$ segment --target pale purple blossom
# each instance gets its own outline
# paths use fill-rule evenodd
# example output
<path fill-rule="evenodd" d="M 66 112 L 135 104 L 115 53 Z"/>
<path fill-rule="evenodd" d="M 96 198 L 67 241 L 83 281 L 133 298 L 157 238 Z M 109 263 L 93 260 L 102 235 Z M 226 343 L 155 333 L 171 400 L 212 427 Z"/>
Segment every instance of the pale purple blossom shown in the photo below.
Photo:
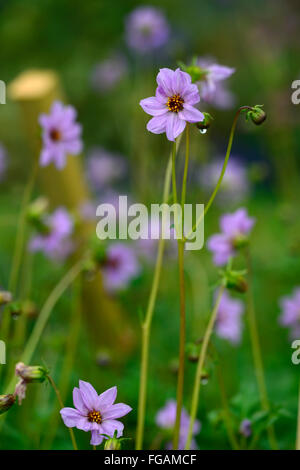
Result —
<path fill-rule="evenodd" d="M 142 6 L 137 8 L 127 16 L 125 27 L 126 31 L 126 39 L 128 46 L 137 52 L 142 53 L 150 52 L 156 50 L 166 44 L 169 37 L 169 26 L 164 15 L 160 9 L 149 6 Z"/>
<path fill-rule="evenodd" d="M 82 130 L 81 125 L 76 122 L 77 112 L 73 106 L 66 106 L 56 100 L 52 105 L 49 114 L 41 114 L 39 117 L 39 122 L 42 128 L 42 137 L 43 147 L 40 156 L 40 166 L 46 166 L 53 162 L 58 169 L 63 169 L 66 164 L 67 155 L 78 155 L 82 149 L 82 145 L 81 134 Z"/>
<path fill-rule="evenodd" d="M 290 337 L 293 339 L 300 337 L 300 287 L 296 287 L 293 291 L 292 296 L 285 296 L 280 299 L 281 315 L 279 321 L 282 326 L 290 328 Z"/>
<path fill-rule="evenodd" d="M 240 434 L 247 438 L 251 436 L 252 432 L 252 424 L 250 420 L 249 419 L 245 419 L 241 422 L 239 430 Z"/>
<path fill-rule="evenodd" d="M 147 123 L 147 128 L 151 133 L 160 134 L 166 132 L 168 140 L 173 141 L 182 133 L 186 126 L 186 122 L 195 123 L 203 121 L 204 116 L 194 105 L 200 101 L 199 91 L 196 85 L 191 83 L 191 76 L 187 73 L 180 70 L 179 68 L 174 71 L 167 68 L 162 68 L 157 76 L 157 83 L 156 96 L 141 100 L 140 104 L 144 111 L 154 117 Z"/>
<path fill-rule="evenodd" d="M 36 252 L 40 251 L 44 253 L 45 256 L 53 260 L 62 261 L 70 255 L 74 249 L 74 243 L 71 238 L 74 228 L 74 223 L 71 216 L 65 208 L 61 207 L 55 210 L 51 215 L 47 216 L 44 222 L 45 226 L 45 233 L 40 233 L 34 236 L 30 241 L 29 247 L 32 252 Z"/>
<path fill-rule="evenodd" d="M 127 63 L 124 57 L 119 55 L 115 55 L 97 63 L 93 70 L 91 79 L 93 87 L 96 91 L 103 93 L 111 90 L 118 85 L 127 73 L 128 69 Z"/>
<path fill-rule="evenodd" d="M 227 340 L 234 345 L 236 345 L 241 342 L 242 326 L 241 318 L 244 312 L 244 306 L 243 302 L 237 299 L 232 298 L 225 290 L 222 296 L 218 310 L 215 327 L 216 334 L 220 337 Z"/>
<path fill-rule="evenodd" d="M 133 279 L 137 277 L 140 271 L 140 267 L 134 250 L 127 244 L 119 242 L 115 242 L 107 248 L 106 255 L 102 267 L 103 278 L 105 287 L 108 291 L 112 292 L 126 288 Z"/>
<path fill-rule="evenodd" d="M 5 148 L 1 143 L 0 146 L 0 183 L 4 179 L 7 167 L 7 153 Z"/>
<path fill-rule="evenodd" d="M 247 239 L 255 222 L 254 218 L 248 216 L 247 210 L 244 208 L 239 208 L 234 213 L 224 214 L 220 220 L 220 226 L 222 233 L 213 235 L 208 239 L 207 246 L 209 250 L 213 252 L 213 261 L 218 266 L 224 265 L 228 262 L 230 258 L 236 255 L 236 247 L 239 241 Z"/>
<path fill-rule="evenodd" d="M 115 181 L 121 178 L 125 174 L 126 168 L 125 159 L 119 154 L 113 153 L 108 151 L 101 147 L 98 147 L 91 150 L 88 155 L 87 162 L 87 175 L 88 179 L 96 191 L 102 190 Z"/>
<path fill-rule="evenodd" d="M 205 78 L 198 83 L 200 90 L 200 95 L 203 100 L 204 101 L 217 107 L 224 108 L 231 107 L 234 102 L 234 96 L 226 88 L 223 81 L 230 77 L 235 71 L 235 69 L 227 66 L 223 66 L 216 63 L 214 63 L 212 59 L 199 59 L 197 63 L 205 73 Z"/>
<path fill-rule="evenodd" d="M 247 170 L 239 158 L 232 156 L 228 162 L 219 191 L 217 198 L 219 203 L 225 204 L 237 202 L 243 200 L 249 194 L 250 188 L 249 180 L 247 174 Z M 208 191 L 212 191 L 216 187 L 221 171 L 223 164 L 223 159 L 219 158 L 210 162 L 199 171 L 198 178 L 203 188 Z"/>
<path fill-rule="evenodd" d="M 95 446 L 100 445 L 105 438 L 104 434 L 113 438 L 115 431 L 117 431 L 117 437 L 122 437 L 124 426 L 118 419 L 128 414 L 133 409 L 126 404 L 120 403 L 114 404 L 117 394 L 117 387 L 115 386 L 98 395 L 92 385 L 87 382 L 79 380 L 79 388 L 75 387 L 73 390 L 73 401 L 75 408 L 66 407 L 60 410 L 61 415 L 65 425 L 70 428 L 75 427 L 86 432 L 91 432 L 91 439 L 90 444 Z"/>
<path fill-rule="evenodd" d="M 177 405 L 175 400 L 171 399 L 166 402 L 165 406 L 158 411 L 156 415 L 155 421 L 158 427 L 172 434 L 175 424 L 176 418 L 176 413 Z M 186 410 L 182 407 L 180 426 L 179 444 L 178 449 L 181 450 L 185 449 L 186 442 L 189 428 L 190 418 Z M 201 423 L 197 420 L 195 420 L 193 430 L 193 436 L 197 435 L 201 429 Z M 192 439 L 191 450 L 197 450 L 197 445 L 195 439 Z M 166 448 L 171 448 L 169 442 Z"/>

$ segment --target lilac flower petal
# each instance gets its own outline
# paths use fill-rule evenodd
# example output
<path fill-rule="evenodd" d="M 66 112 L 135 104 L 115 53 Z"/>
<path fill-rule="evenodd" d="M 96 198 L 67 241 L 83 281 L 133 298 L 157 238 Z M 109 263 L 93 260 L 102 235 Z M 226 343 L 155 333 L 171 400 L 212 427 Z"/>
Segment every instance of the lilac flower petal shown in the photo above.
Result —
<path fill-rule="evenodd" d="M 154 117 L 147 123 L 147 130 L 148 130 L 153 133 L 158 134 L 165 132 L 166 128 L 168 113 L 163 115 Z"/>
<path fill-rule="evenodd" d="M 162 104 L 156 97 L 149 97 L 151 98 L 147 98 L 140 101 L 140 105 L 145 112 L 153 116 L 158 116 L 167 113 L 168 111 L 166 104 Z"/>
<path fill-rule="evenodd" d="M 127 405 L 122 403 L 117 403 L 119 404 L 112 405 L 106 410 L 103 413 L 103 419 L 113 419 L 120 418 L 124 416 L 129 413 L 132 409 L 131 407 Z"/>
<path fill-rule="evenodd" d="M 79 386 L 82 398 L 84 403 L 89 410 L 97 410 L 99 407 L 99 398 L 97 393 L 93 386 L 87 382 L 80 380 L 79 382 Z"/>
<path fill-rule="evenodd" d="M 85 415 L 88 413 L 88 409 L 85 404 L 82 398 L 81 392 L 80 392 L 79 388 L 75 387 L 73 390 L 73 401 L 74 405 L 81 414 Z"/>
<path fill-rule="evenodd" d="M 180 118 L 189 122 L 194 123 L 200 122 L 204 120 L 204 114 L 201 112 L 196 108 L 188 104 L 184 104 L 184 109 L 178 113 L 178 114 Z"/>
<path fill-rule="evenodd" d="M 62 409 L 61 408 L 60 413 L 61 415 L 65 425 L 68 427 L 76 427 L 81 420 L 82 420 L 82 416 L 80 412 L 74 408 L 66 407 Z"/>
<path fill-rule="evenodd" d="M 235 71 L 235 69 L 229 67 L 216 64 L 214 64 L 208 67 L 209 73 L 211 80 L 216 81 L 218 81 L 226 79 L 232 75 Z"/>
<path fill-rule="evenodd" d="M 117 436 L 118 438 L 122 436 L 123 434 L 124 424 L 116 420 L 110 419 L 105 419 L 101 425 L 103 432 L 108 435 L 112 437 L 114 436 L 115 431 L 117 431 Z"/>
<path fill-rule="evenodd" d="M 157 84 L 164 89 L 165 93 L 167 93 L 167 96 L 172 96 L 174 92 L 173 91 L 173 81 L 174 71 L 170 69 L 166 68 L 162 68 L 158 74 L 157 77 Z"/>
<path fill-rule="evenodd" d="M 113 404 L 116 399 L 117 393 L 117 388 L 118 387 L 114 386 L 99 395 L 99 406 L 101 407 L 105 406 L 109 406 Z"/>
<path fill-rule="evenodd" d="M 171 113 L 171 112 L 167 114 L 166 129 L 166 133 L 168 140 L 173 141 L 182 133 L 185 128 L 186 124 L 185 120 L 180 119 L 177 113 Z"/>
<path fill-rule="evenodd" d="M 100 445 L 102 442 L 104 438 L 99 432 L 99 430 L 94 430 L 93 432 L 92 430 L 90 444 L 96 446 Z"/>

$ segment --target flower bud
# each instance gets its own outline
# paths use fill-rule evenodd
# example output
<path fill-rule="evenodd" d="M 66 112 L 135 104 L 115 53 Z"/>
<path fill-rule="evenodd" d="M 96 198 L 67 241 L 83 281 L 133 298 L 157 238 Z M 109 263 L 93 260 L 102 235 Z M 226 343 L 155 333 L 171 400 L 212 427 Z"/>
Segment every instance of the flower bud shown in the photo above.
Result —
<path fill-rule="evenodd" d="M 244 293 L 247 291 L 248 287 L 247 283 L 244 277 L 239 272 L 229 271 L 225 273 L 225 286 L 227 289 L 234 290 L 240 293 Z"/>
<path fill-rule="evenodd" d="M 105 441 L 104 450 L 120 450 L 121 448 L 121 440 L 115 437 L 108 439 Z"/>
<path fill-rule="evenodd" d="M 199 357 L 199 352 L 200 346 L 194 343 L 188 343 L 186 346 L 186 351 L 188 359 L 191 362 L 197 362 Z"/>
<path fill-rule="evenodd" d="M 201 131 L 207 130 L 211 125 L 213 118 L 209 113 L 205 112 L 204 113 L 204 120 L 198 123 L 196 123 L 197 128 Z"/>
<path fill-rule="evenodd" d="M 8 394 L 6 395 L 0 395 L 0 415 L 6 412 L 7 411 L 14 405 L 15 401 L 15 396 L 12 394 Z"/>
<path fill-rule="evenodd" d="M 29 221 L 35 228 L 39 233 L 45 234 L 49 233 L 49 228 L 45 221 L 45 217 L 47 214 L 48 205 L 48 201 L 45 197 L 40 197 L 33 202 L 29 207 L 27 211 L 27 217 Z"/>
<path fill-rule="evenodd" d="M 259 125 L 263 123 L 266 119 L 266 114 L 264 110 L 262 109 L 262 105 L 255 105 L 251 110 L 247 112 L 247 119 L 249 119 L 250 118 L 254 124 Z"/>
<path fill-rule="evenodd" d="M 12 301 L 12 294 L 10 292 L 6 291 L 4 291 L 0 290 L 0 306 L 3 305 L 4 305 Z"/>
<path fill-rule="evenodd" d="M 16 375 L 21 378 L 21 379 L 27 383 L 34 383 L 39 382 L 39 383 L 43 382 L 46 378 L 49 372 L 45 367 L 41 366 L 26 366 L 24 363 L 20 362 L 16 365 L 15 371 Z"/>
<path fill-rule="evenodd" d="M 20 302 L 15 301 L 15 302 L 10 303 L 8 308 L 9 310 L 10 315 L 14 318 L 18 318 L 22 313 L 23 311 L 22 306 Z"/>

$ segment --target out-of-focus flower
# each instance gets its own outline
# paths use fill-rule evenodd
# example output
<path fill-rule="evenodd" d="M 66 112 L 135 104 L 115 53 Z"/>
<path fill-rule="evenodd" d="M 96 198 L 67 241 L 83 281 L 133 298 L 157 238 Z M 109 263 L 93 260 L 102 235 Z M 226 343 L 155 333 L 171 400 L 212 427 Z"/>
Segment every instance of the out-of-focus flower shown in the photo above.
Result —
<path fill-rule="evenodd" d="M 251 436 L 252 432 L 252 424 L 250 420 L 249 419 L 245 419 L 241 422 L 239 430 L 240 434 L 247 438 Z"/>
<path fill-rule="evenodd" d="M 200 90 L 200 97 L 206 102 L 216 107 L 223 108 L 225 109 L 231 107 L 234 103 L 234 97 L 232 93 L 226 89 L 223 81 L 230 77 L 235 71 L 236 69 L 214 63 L 213 60 L 205 59 L 198 59 L 197 64 L 203 73 L 203 78 L 198 83 Z"/>
<path fill-rule="evenodd" d="M 147 53 L 162 47 L 167 41 L 169 37 L 169 26 L 164 15 L 163 14 L 160 9 L 149 6 L 142 6 L 137 8 L 127 17 L 125 26 L 126 32 L 126 38 L 128 46 L 139 53 Z"/>
<path fill-rule="evenodd" d="M 164 407 L 157 412 L 155 420 L 158 427 L 171 433 L 172 433 L 175 425 L 176 417 L 176 412 L 177 406 L 176 401 L 171 399 L 167 401 Z M 186 410 L 182 408 L 180 425 L 180 429 L 179 444 L 178 449 L 181 450 L 185 449 L 185 447 L 189 426 L 190 418 Z M 194 423 L 193 434 L 195 437 L 200 431 L 201 427 L 201 423 L 196 419 Z M 191 448 L 193 450 L 197 450 L 197 445 L 193 438 Z M 169 442 L 166 448 L 170 448 Z"/>
<path fill-rule="evenodd" d="M 2 305 L 6 305 L 6 304 L 11 302 L 13 297 L 12 296 L 11 292 L 5 291 L 0 288 L 0 306 Z"/>
<path fill-rule="evenodd" d="M 296 287 L 293 292 L 291 296 L 285 296 L 280 299 L 281 315 L 279 321 L 282 326 L 290 328 L 290 335 L 292 339 L 298 338 L 300 334 L 300 287 Z"/>
<path fill-rule="evenodd" d="M 156 134 L 166 133 L 168 140 L 173 141 L 182 133 L 186 126 L 186 122 L 196 123 L 204 120 L 204 116 L 194 105 L 200 101 L 200 98 L 197 86 L 191 83 L 191 76 L 187 73 L 180 70 L 179 68 L 174 71 L 167 68 L 162 68 L 157 76 L 157 83 L 156 96 L 141 100 L 140 104 L 144 111 L 154 117 L 147 123 L 147 129 Z"/>
<path fill-rule="evenodd" d="M 82 130 L 81 125 L 75 122 L 77 116 L 77 112 L 73 106 L 64 106 L 61 102 L 57 101 L 52 104 L 49 114 L 41 114 L 39 117 L 39 122 L 42 128 L 43 132 L 42 134 L 43 146 L 40 156 L 40 166 L 46 166 L 53 162 L 59 170 L 60 169 L 64 168 L 66 163 L 66 158 L 68 154 L 73 155 L 78 155 L 82 149 L 82 145 L 81 134 Z"/>
<path fill-rule="evenodd" d="M 20 380 L 17 384 L 15 388 L 15 394 L 18 398 L 19 405 L 21 404 L 26 395 L 26 391 L 28 383 L 40 383 L 44 382 L 48 375 L 48 371 L 45 367 L 41 366 L 26 366 L 24 363 L 20 362 L 16 364 L 15 371 L 16 376 L 20 378 Z"/>
<path fill-rule="evenodd" d="M 254 218 L 248 216 L 247 210 L 245 208 L 241 208 L 232 213 L 223 215 L 220 220 L 220 225 L 222 233 L 211 236 L 208 240 L 207 245 L 208 249 L 213 252 L 213 261 L 218 266 L 224 265 L 228 262 L 230 258 L 236 255 L 236 250 L 247 243 L 248 237 L 255 222 Z"/>
<path fill-rule="evenodd" d="M 115 55 L 111 57 L 104 60 L 96 65 L 93 70 L 91 79 L 93 87 L 96 91 L 103 93 L 112 90 L 123 78 L 126 75 L 128 68 L 125 58 L 119 55 Z"/>
<path fill-rule="evenodd" d="M 136 243 L 137 253 L 148 261 L 151 262 L 155 261 L 155 258 L 157 254 L 158 245 L 158 241 L 162 235 L 162 224 L 159 217 L 151 217 L 150 221 L 147 217 L 141 227 L 141 238 L 138 239 Z M 166 255 L 172 256 L 172 255 L 177 253 L 177 242 L 172 233 L 175 230 L 171 229 L 170 230 L 169 240 L 165 238 L 165 245 Z"/>
<path fill-rule="evenodd" d="M 232 298 L 225 290 L 222 296 L 218 310 L 215 328 L 216 333 L 218 336 L 227 340 L 233 344 L 237 344 L 240 342 L 242 329 L 241 317 L 244 312 L 244 304 L 240 300 Z"/>
<path fill-rule="evenodd" d="M 103 439 L 107 439 L 107 436 L 114 437 L 115 431 L 117 431 L 117 437 L 121 437 L 123 433 L 124 424 L 116 420 L 130 413 L 132 408 L 125 404 L 121 403 L 114 404 L 117 394 L 117 386 L 113 387 L 98 395 L 92 385 L 87 382 L 79 380 L 79 388 L 75 387 L 73 390 L 73 401 L 75 408 L 66 407 L 59 411 L 61 415 L 65 425 L 70 428 L 75 427 L 86 432 L 91 431 L 91 439 L 90 444 L 96 446 L 102 443 Z"/>
<path fill-rule="evenodd" d="M 7 411 L 14 405 L 15 401 L 15 395 L 11 394 L 7 394 L 5 395 L 0 395 L 0 415 L 6 412 Z"/>
<path fill-rule="evenodd" d="M 87 161 L 87 175 L 90 182 L 95 190 L 100 190 L 109 185 L 114 181 L 121 178 L 125 174 L 126 168 L 125 159 L 120 155 L 109 152 L 104 149 L 99 147 L 94 149 L 89 153 Z"/>
<path fill-rule="evenodd" d="M 102 266 L 103 277 L 104 279 L 104 284 L 107 290 L 113 292 L 127 287 L 130 281 L 136 277 L 140 271 L 140 267 L 135 252 L 131 247 L 124 243 L 117 242 L 110 245 L 107 250 Z"/>
<path fill-rule="evenodd" d="M 67 210 L 62 207 L 55 210 L 52 215 L 48 216 L 45 220 L 45 232 L 34 236 L 30 241 L 29 247 L 32 252 L 42 251 L 45 255 L 47 257 L 54 260 L 61 261 L 70 255 L 74 249 L 74 244 L 71 238 L 74 228 L 74 224 L 72 219 Z"/>
<path fill-rule="evenodd" d="M 217 198 L 219 203 L 225 204 L 239 202 L 248 196 L 250 189 L 250 184 L 247 175 L 247 171 L 245 167 L 237 157 L 230 157 L 226 169 Z M 205 190 L 210 191 L 215 188 L 220 175 L 223 164 L 223 160 L 219 158 L 207 164 L 204 168 L 199 170 L 199 181 Z"/>
<path fill-rule="evenodd" d="M 6 150 L 2 144 L 0 144 L 0 183 L 4 179 L 7 167 L 7 154 Z"/>

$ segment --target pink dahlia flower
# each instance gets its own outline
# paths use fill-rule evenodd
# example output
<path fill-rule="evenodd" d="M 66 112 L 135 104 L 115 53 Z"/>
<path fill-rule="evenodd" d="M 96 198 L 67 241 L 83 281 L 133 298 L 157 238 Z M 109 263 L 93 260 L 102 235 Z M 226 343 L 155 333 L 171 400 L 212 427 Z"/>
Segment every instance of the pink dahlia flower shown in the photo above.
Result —
<path fill-rule="evenodd" d="M 241 208 L 233 213 L 223 215 L 220 220 L 220 225 L 222 233 L 211 236 L 208 240 L 207 245 L 208 249 L 213 252 L 213 261 L 218 266 L 225 265 L 231 257 L 235 256 L 236 252 L 236 245 L 239 240 L 247 238 L 255 222 L 254 218 L 249 217 L 245 208 Z"/>
<path fill-rule="evenodd" d="M 61 102 L 57 101 L 52 104 L 49 114 L 41 114 L 39 118 L 39 122 L 43 130 L 42 138 L 43 142 L 43 146 L 40 157 L 40 166 L 46 166 L 53 162 L 59 170 L 60 169 L 64 168 L 66 163 L 66 158 L 68 154 L 77 155 L 81 152 L 82 148 L 81 132 L 82 130 L 81 125 L 75 122 L 77 114 L 75 108 L 71 106 L 64 106 Z"/>
<path fill-rule="evenodd" d="M 189 74 L 180 70 L 179 68 L 174 71 L 167 68 L 162 68 L 157 76 L 157 83 L 156 96 L 141 100 L 140 104 L 144 111 L 154 117 L 147 123 L 147 128 L 151 133 L 160 134 L 166 132 L 168 140 L 173 141 L 182 133 L 186 126 L 186 122 L 195 123 L 203 121 L 204 116 L 198 109 L 193 106 L 200 101 L 199 92 L 197 86 L 191 83 L 191 78 Z"/>
<path fill-rule="evenodd" d="M 129 406 L 122 403 L 114 404 L 117 394 L 117 387 L 115 386 L 98 395 L 96 391 L 90 383 L 79 380 L 79 388 L 75 387 L 73 390 L 73 400 L 75 408 L 66 407 L 60 410 L 61 415 L 65 425 L 70 428 L 74 427 L 87 432 L 91 431 L 91 439 L 90 444 L 96 446 L 101 444 L 106 435 L 113 438 L 115 431 L 117 431 L 117 437 L 121 437 L 123 433 L 124 425 L 116 419 L 123 417 L 133 409 Z"/>

